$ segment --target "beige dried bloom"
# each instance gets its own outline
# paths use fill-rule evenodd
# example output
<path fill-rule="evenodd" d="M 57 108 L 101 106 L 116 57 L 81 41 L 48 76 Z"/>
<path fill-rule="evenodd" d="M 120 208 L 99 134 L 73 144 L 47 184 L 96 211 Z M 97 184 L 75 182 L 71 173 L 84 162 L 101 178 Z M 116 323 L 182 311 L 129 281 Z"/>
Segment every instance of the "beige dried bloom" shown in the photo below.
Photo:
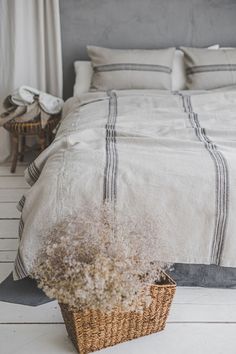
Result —
<path fill-rule="evenodd" d="M 98 309 L 102 311 L 109 311 L 116 307 L 120 307 L 125 310 L 138 310 L 149 303 L 150 299 L 148 294 L 142 293 L 142 301 L 137 301 L 146 284 L 152 283 L 159 279 L 161 269 L 165 269 L 169 265 L 157 260 L 161 250 L 164 255 L 164 248 L 158 240 L 158 221 L 143 213 L 131 216 L 114 213 L 114 208 L 107 204 L 100 208 L 84 208 L 73 215 L 66 217 L 45 235 L 44 246 L 40 251 L 33 267 L 32 277 L 38 280 L 38 284 L 50 298 L 55 298 L 60 302 L 66 304 L 75 309 L 83 309 L 87 308 Z"/>

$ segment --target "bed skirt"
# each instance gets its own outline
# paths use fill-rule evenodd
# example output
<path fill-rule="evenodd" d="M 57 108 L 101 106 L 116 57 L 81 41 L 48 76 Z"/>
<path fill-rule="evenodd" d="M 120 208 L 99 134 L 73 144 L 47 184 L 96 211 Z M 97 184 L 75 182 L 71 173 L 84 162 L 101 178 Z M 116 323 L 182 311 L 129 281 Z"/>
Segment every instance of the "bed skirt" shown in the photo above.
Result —
<path fill-rule="evenodd" d="M 173 270 L 169 272 L 171 276 L 176 282 L 178 286 L 189 286 L 204 287 L 227 288 L 236 288 L 236 268 L 224 267 L 213 265 L 191 264 L 186 264 L 178 263 L 173 266 Z"/>

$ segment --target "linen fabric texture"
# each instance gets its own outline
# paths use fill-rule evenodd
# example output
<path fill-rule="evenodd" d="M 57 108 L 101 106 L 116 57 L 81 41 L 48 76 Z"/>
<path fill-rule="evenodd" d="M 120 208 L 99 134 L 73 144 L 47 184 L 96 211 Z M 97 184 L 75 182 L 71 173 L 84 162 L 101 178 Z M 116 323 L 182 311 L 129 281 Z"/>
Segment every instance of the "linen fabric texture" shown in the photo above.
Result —
<path fill-rule="evenodd" d="M 92 62 L 93 70 L 93 74 L 91 86 L 92 89 L 103 91 L 111 89 L 160 89 L 171 90 L 171 78 L 172 70 L 175 48 L 162 49 L 158 50 L 142 50 L 128 49 L 130 50 L 113 49 L 91 46 L 87 46 L 88 54 Z"/>
<path fill-rule="evenodd" d="M 75 81 L 73 95 L 75 96 L 79 96 L 84 93 L 86 93 L 90 90 L 93 74 L 93 69 L 91 61 L 85 61 L 79 60 L 74 62 L 75 77 Z M 184 61 L 184 53 L 180 50 L 176 49 L 174 53 L 173 65 L 172 70 L 171 78 L 172 83 L 171 87 L 172 91 L 177 91 L 186 89 L 186 77 Z M 219 44 L 208 47 L 210 49 L 219 49 Z"/>
<path fill-rule="evenodd" d="M 205 89 L 207 90 L 234 85 L 236 84 L 236 49 L 226 49 L 214 50 L 198 48 L 193 48 L 181 47 L 181 49 L 184 53 L 184 57 L 186 74 L 187 79 L 186 84 L 187 88 L 192 90 Z"/>

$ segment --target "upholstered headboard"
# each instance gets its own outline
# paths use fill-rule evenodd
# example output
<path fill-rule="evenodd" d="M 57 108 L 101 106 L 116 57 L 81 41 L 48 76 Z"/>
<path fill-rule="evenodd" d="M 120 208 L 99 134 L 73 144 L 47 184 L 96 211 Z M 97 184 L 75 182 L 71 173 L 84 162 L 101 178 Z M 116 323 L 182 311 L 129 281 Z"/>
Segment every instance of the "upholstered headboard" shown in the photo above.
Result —
<path fill-rule="evenodd" d="M 91 44 L 116 48 L 155 48 L 184 45 L 193 46 L 205 46 L 218 43 L 224 46 L 236 46 L 236 0 L 60 0 L 62 32 L 63 65 L 64 73 L 64 98 L 71 97 L 74 81 L 73 61 L 77 59 L 86 59 L 86 45 Z"/>

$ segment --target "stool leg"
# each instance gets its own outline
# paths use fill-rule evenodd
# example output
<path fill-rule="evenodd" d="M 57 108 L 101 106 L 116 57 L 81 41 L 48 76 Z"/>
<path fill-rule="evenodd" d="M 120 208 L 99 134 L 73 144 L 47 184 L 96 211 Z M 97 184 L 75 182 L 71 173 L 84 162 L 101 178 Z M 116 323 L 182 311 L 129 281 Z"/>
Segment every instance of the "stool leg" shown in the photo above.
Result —
<path fill-rule="evenodd" d="M 12 138 L 12 144 L 13 156 L 11 168 L 11 173 L 14 173 L 16 169 L 17 162 L 18 156 L 18 137 L 17 135 L 13 135 Z"/>
<path fill-rule="evenodd" d="M 21 141 L 21 148 L 20 157 L 20 161 L 22 162 L 24 161 L 24 157 L 25 145 L 26 137 L 24 136 L 22 136 Z"/>
<path fill-rule="evenodd" d="M 49 146 L 51 144 L 54 139 L 54 135 L 52 131 L 49 131 L 48 134 L 48 140 Z"/>
<path fill-rule="evenodd" d="M 46 135 L 44 131 L 41 131 L 40 135 L 39 136 L 39 140 L 41 152 L 46 148 Z"/>

